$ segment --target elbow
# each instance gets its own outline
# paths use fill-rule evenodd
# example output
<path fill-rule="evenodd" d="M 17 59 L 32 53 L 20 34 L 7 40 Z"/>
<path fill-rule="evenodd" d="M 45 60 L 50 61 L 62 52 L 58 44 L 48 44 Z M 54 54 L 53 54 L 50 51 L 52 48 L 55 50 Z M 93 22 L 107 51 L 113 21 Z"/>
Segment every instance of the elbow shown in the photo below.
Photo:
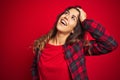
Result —
<path fill-rule="evenodd" d="M 110 47 L 106 47 L 108 48 L 108 52 L 114 51 L 118 46 L 118 44 L 115 40 L 113 41 L 112 42 L 109 46 Z"/>
<path fill-rule="evenodd" d="M 118 44 L 115 40 L 113 44 L 112 50 L 115 50 L 118 46 Z"/>
<path fill-rule="evenodd" d="M 101 49 L 101 53 L 108 53 L 113 51 L 118 47 L 118 43 L 114 40 L 112 41 L 111 42 L 111 43 L 106 46 L 102 47 Z"/>

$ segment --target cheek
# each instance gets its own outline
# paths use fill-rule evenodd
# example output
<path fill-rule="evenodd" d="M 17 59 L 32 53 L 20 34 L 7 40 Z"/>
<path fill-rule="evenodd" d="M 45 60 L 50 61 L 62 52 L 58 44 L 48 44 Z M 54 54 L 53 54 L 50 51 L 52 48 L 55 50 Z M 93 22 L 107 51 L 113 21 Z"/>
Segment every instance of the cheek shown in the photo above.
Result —
<path fill-rule="evenodd" d="M 75 28 L 73 27 L 75 27 L 77 23 L 72 21 L 71 21 L 69 25 L 70 28 L 73 29 Z"/>

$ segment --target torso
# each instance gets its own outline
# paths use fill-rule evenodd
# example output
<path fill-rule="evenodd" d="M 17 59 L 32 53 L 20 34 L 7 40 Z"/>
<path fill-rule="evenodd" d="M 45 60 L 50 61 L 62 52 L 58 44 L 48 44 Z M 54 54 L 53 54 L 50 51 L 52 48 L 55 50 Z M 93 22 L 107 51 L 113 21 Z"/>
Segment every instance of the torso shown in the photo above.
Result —
<path fill-rule="evenodd" d="M 70 73 L 68 67 L 68 66 L 65 59 L 63 47 L 62 45 L 58 45 L 56 46 L 48 43 L 48 45 L 47 43 L 43 51 L 42 52 L 41 57 L 40 55 L 39 66 L 39 70 L 40 80 L 71 80 Z"/>

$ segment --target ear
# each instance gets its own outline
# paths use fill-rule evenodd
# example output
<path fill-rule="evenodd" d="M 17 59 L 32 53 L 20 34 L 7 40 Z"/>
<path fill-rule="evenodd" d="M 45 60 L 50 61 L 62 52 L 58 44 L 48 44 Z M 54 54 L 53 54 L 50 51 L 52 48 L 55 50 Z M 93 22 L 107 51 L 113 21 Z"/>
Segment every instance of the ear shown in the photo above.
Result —
<path fill-rule="evenodd" d="M 72 30 L 71 32 L 73 35 L 74 31 L 74 30 Z"/>

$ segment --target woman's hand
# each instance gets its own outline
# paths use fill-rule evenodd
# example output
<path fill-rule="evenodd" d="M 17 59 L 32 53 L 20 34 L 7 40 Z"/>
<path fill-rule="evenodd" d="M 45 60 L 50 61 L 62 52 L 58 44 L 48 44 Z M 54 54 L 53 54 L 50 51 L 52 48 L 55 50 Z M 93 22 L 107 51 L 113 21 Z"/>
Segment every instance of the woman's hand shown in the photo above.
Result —
<path fill-rule="evenodd" d="M 86 13 L 83 9 L 79 8 L 76 9 L 79 9 L 80 13 L 80 21 L 83 22 L 87 17 Z"/>

